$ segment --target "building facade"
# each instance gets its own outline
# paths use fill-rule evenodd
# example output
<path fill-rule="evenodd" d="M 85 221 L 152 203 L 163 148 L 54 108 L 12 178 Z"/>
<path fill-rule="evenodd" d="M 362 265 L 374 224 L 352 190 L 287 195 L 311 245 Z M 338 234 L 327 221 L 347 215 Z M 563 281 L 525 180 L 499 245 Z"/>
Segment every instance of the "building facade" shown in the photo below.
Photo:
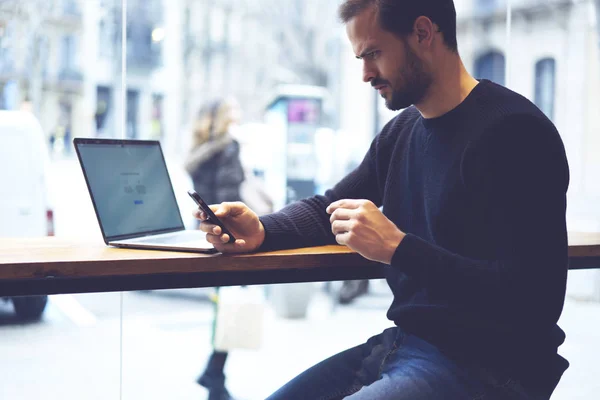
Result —
<path fill-rule="evenodd" d="M 510 34 L 507 35 L 507 4 L 505 0 L 462 0 L 463 12 L 459 20 L 458 33 L 459 49 L 467 67 L 476 77 L 490 79 L 506 86 L 530 99 L 555 123 L 564 141 L 571 169 L 571 182 L 569 192 L 569 220 L 574 229 L 600 229 L 600 187 L 593 177 L 600 176 L 600 157 L 595 156 L 600 148 L 600 116 L 597 112 L 600 100 L 600 61 L 599 42 L 595 3 L 591 0 L 511 0 Z"/>

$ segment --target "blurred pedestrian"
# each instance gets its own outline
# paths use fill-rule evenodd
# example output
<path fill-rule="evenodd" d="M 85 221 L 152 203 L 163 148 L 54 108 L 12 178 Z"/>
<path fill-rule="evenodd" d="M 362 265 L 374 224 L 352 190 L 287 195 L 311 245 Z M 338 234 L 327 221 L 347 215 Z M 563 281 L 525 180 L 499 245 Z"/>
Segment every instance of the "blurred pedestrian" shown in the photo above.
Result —
<path fill-rule="evenodd" d="M 192 148 L 185 162 L 185 168 L 193 180 L 194 188 L 208 204 L 216 204 L 227 201 L 241 201 L 240 191 L 241 185 L 244 180 L 244 171 L 240 158 L 240 145 L 233 137 L 231 133 L 233 127 L 238 124 L 241 117 L 241 111 L 238 102 L 232 98 L 218 100 L 201 109 L 194 124 L 192 143 Z M 196 382 L 209 390 L 209 400 L 223 400 L 232 399 L 225 385 L 224 367 L 228 356 L 228 352 L 213 350 L 203 372 Z M 215 318 L 218 305 L 218 287 L 215 299 Z"/>
<path fill-rule="evenodd" d="M 357 298 L 367 293 L 368 293 L 369 284 L 369 280 L 365 279 L 366 280 L 354 280 L 344 281 L 339 291 L 337 296 L 339 304 L 345 305 L 353 302 Z"/>

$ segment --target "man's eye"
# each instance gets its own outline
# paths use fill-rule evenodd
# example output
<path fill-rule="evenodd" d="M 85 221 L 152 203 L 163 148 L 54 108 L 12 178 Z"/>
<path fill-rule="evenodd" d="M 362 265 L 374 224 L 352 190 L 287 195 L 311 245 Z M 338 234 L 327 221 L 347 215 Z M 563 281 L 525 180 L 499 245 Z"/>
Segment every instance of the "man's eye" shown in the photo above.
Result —
<path fill-rule="evenodd" d="M 379 53 L 379 51 L 373 51 L 368 53 L 367 53 L 365 57 L 371 60 L 375 59 Z"/>

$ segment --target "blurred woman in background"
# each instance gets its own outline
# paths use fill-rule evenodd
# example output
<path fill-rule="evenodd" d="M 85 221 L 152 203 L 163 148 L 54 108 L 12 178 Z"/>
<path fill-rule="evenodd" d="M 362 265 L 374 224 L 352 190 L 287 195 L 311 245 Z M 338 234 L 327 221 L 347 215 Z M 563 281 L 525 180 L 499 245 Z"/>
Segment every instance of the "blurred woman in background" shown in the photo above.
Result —
<path fill-rule="evenodd" d="M 244 179 L 244 172 L 240 158 L 240 146 L 231 133 L 232 129 L 239 124 L 241 113 L 240 107 L 234 98 L 216 101 L 201 109 L 193 128 L 192 148 L 185 162 L 185 168 L 192 178 L 195 189 L 208 204 L 216 204 L 226 201 L 241 201 L 240 192 L 240 186 Z"/>
<path fill-rule="evenodd" d="M 208 204 L 218 204 L 222 202 L 241 201 L 240 190 L 241 185 L 244 180 L 244 171 L 240 158 L 240 144 L 232 137 L 232 131 L 239 123 L 241 116 L 241 110 L 235 98 L 217 100 L 201 110 L 194 124 L 191 150 L 185 162 L 185 168 L 193 180 L 194 188 Z M 224 351 L 213 350 L 204 371 L 197 381 L 201 385 L 209 390 L 209 400 L 228 400 L 232 398 L 225 387 L 225 379 L 224 368 L 228 353 Z M 215 302 L 215 317 L 218 304 L 218 287 Z"/>

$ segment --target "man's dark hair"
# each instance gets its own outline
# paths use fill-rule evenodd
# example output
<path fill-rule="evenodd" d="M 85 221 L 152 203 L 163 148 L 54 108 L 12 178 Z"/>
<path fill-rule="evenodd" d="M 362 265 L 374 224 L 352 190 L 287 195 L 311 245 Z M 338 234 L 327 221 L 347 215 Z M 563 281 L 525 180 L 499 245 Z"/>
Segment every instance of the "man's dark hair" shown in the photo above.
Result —
<path fill-rule="evenodd" d="M 438 26 L 440 31 L 443 35 L 445 43 L 450 50 L 458 52 L 456 33 L 456 12 L 453 0 L 346 0 L 339 6 L 339 15 L 343 23 L 347 23 L 368 8 L 375 7 L 380 27 L 384 30 L 395 34 L 401 38 L 413 32 L 414 23 L 418 17 L 423 16 L 427 17 Z"/>

